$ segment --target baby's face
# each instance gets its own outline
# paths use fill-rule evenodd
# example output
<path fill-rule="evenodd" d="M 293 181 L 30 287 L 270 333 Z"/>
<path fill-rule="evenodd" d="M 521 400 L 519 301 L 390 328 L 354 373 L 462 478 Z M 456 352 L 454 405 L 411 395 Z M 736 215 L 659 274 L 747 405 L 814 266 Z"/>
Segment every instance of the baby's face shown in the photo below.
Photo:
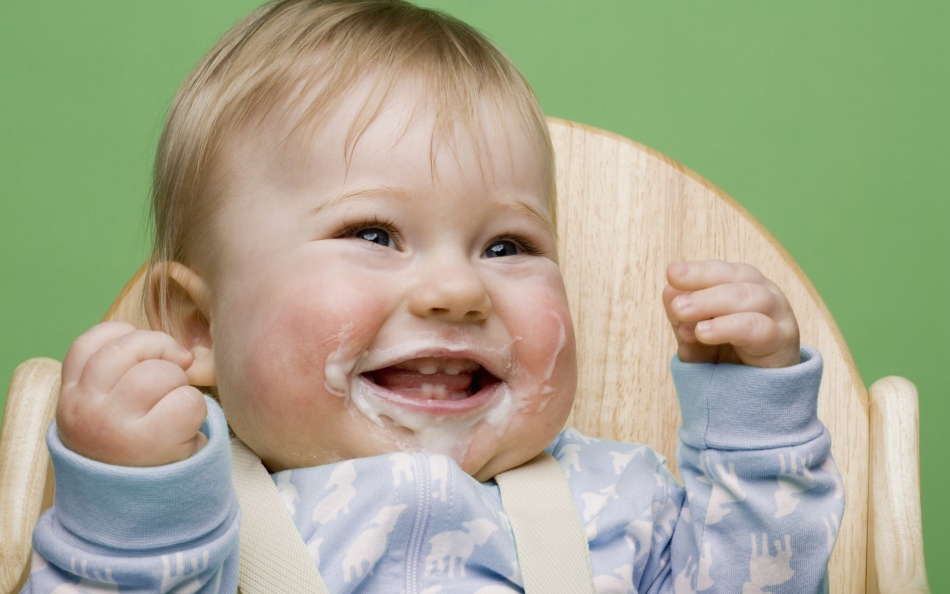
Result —
<path fill-rule="evenodd" d="M 361 101 L 347 103 L 309 140 L 304 152 L 279 143 L 287 130 L 266 123 L 244 139 L 231 162 L 237 166 L 215 228 L 215 262 L 208 272 L 213 355 L 221 400 L 234 431 L 275 471 L 397 451 L 422 451 L 448 454 L 480 481 L 536 456 L 557 434 L 569 413 L 576 386 L 576 361 L 573 329 L 557 260 L 542 165 L 535 143 L 512 122 L 483 111 L 483 129 L 475 137 L 460 130 L 453 143 L 438 143 L 432 155 L 434 109 L 418 103 L 418 94 L 404 87 L 394 91 L 345 164 L 344 144 Z"/>

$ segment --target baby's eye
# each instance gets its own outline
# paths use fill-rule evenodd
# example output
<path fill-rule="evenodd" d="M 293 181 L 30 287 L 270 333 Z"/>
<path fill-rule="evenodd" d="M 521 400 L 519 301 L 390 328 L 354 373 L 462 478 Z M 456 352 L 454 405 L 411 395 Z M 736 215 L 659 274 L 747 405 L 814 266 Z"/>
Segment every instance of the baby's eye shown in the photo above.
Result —
<path fill-rule="evenodd" d="M 372 219 L 360 221 L 343 226 L 339 231 L 335 233 L 335 238 L 346 239 L 352 238 L 370 242 L 383 247 L 393 248 L 397 248 L 399 243 L 399 233 L 389 221 L 383 220 L 373 217 Z"/>
<path fill-rule="evenodd" d="M 484 257 L 489 258 L 511 256 L 517 255 L 522 252 L 518 245 L 514 241 L 507 239 L 500 240 L 497 240 L 488 246 L 484 254 Z"/>
<path fill-rule="evenodd" d="M 389 232 L 383 229 L 376 227 L 369 227 L 354 232 L 352 236 L 386 247 L 390 247 L 394 243 Z"/>

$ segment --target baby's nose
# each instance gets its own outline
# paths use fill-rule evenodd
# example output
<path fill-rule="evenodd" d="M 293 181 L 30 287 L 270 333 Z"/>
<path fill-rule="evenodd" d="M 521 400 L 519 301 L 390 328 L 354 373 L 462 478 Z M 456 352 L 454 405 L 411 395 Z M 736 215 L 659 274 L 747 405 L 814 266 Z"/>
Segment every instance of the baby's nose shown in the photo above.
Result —
<path fill-rule="evenodd" d="M 479 322 L 485 320 L 491 312 L 491 301 L 483 281 L 476 271 L 466 266 L 442 266 L 433 270 L 418 282 L 410 296 L 409 309 L 414 315 L 422 317 L 435 317 L 454 322 Z"/>

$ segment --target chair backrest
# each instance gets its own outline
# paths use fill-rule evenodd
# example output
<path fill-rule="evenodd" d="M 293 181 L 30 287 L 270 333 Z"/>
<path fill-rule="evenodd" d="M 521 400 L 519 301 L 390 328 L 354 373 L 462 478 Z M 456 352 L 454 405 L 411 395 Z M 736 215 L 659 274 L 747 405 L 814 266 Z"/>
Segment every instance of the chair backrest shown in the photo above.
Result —
<path fill-rule="evenodd" d="M 821 350 L 826 365 L 819 396 L 819 415 L 833 437 L 833 454 L 843 477 L 848 500 L 830 567 L 832 592 L 865 592 L 868 540 L 868 395 L 837 326 L 809 280 L 777 241 L 744 209 L 705 179 L 661 154 L 618 135 L 561 120 L 549 120 L 557 161 L 560 257 L 576 331 L 579 365 L 578 396 L 569 422 L 586 434 L 650 444 L 674 464 L 679 413 L 668 365 L 676 346 L 659 297 L 665 282 L 665 268 L 670 261 L 716 258 L 755 264 L 786 293 L 794 309 L 801 329 L 802 341 Z M 141 307 L 142 273 L 141 269 L 111 307 L 105 319 L 120 319 L 147 328 Z"/>
<path fill-rule="evenodd" d="M 819 415 L 833 437 L 833 454 L 843 476 L 847 502 L 830 568 L 832 592 L 865 592 L 868 537 L 868 396 L 839 329 L 815 289 L 788 253 L 748 212 L 707 180 L 659 153 L 620 136 L 567 121 L 549 121 L 557 160 L 558 214 L 561 264 L 576 329 L 579 364 L 579 390 L 571 421 L 582 432 L 619 440 L 648 443 L 672 461 L 677 444 L 678 408 L 668 363 L 677 346 L 660 301 L 667 266 L 670 261 L 717 258 L 754 264 L 787 294 L 800 325 L 803 342 L 820 350 L 824 359 L 824 374 L 820 390 Z"/>

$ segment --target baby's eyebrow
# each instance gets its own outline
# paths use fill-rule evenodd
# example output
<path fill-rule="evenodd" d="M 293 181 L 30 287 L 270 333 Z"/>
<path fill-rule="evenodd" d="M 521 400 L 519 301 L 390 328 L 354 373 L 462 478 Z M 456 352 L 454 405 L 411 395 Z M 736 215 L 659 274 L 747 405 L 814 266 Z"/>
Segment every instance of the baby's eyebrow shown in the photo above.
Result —
<path fill-rule="evenodd" d="M 325 209 L 332 207 L 353 199 L 380 197 L 395 198 L 401 201 L 409 201 L 411 197 L 410 193 L 402 188 L 394 187 L 379 186 L 379 187 L 364 188 L 353 191 L 347 192 L 329 199 L 323 202 L 310 210 L 310 214 L 314 215 Z"/>
<path fill-rule="evenodd" d="M 379 197 L 394 198 L 400 201 L 410 201 L 412 197 L 411 193 L 402 188 L 396 187 L 379 186 L 354 190 L 329 199 L 310 210 L 310 214 L 314 215 L 323 210 L 354 199 Z M 512 214 L 536 219 L 547 228 L 552 228 L 553 222 L 549 213 L 516 196 L 509 196 L 500 200 L 499 208 L 505 211 L 510 211 Z"/>
<path fill-rule="evenodd" d="M 522 216 L 526 215 L 530 218 L 536 219 L 550 230 L 554 227 L 549 213 L 536 207 L 533 205 L 517 197 L 507 197 L 501 201 L 500 207 L 504 210 L 511 212 L 516 215 Z"/>

